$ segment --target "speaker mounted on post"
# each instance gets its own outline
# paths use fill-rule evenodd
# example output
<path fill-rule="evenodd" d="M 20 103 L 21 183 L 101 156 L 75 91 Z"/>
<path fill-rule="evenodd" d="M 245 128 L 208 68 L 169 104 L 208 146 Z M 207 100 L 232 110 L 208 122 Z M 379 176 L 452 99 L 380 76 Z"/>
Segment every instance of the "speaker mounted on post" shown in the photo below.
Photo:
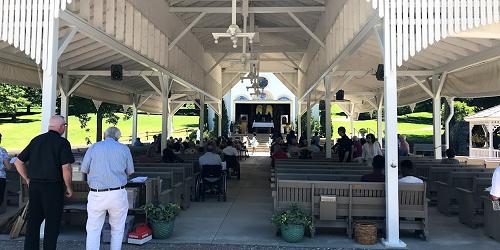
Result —
<path fill-rule="evenodd" d="M 336 100 L 338 101 L 340 101 L 344 100 L 344 90 L 339 90 L 336 94 Z"/>
<path fill-rule="evenodd" d="M 377 80 L 380 81 L 384 81 L 384 64 L 379 64 L 375 75 Z"/>
<path fill-rule="evenodd" d="M 121 65 L 111 65 L 111 79 L 114 80 L 119 81 L 123 80 L 123 66 Z"/>

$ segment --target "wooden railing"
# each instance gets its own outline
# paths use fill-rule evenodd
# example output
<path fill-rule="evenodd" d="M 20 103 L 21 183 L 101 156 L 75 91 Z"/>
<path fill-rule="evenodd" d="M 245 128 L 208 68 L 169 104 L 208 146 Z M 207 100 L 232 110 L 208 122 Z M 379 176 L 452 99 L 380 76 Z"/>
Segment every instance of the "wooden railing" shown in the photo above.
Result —
<path fill-rule="evenodd" d="M 494 149 L 490 152 L 490 149 L 488 148 L 470 148 L 470 155 L 471 157 L 484 158 L 500 158 L 500 150 Z"/>

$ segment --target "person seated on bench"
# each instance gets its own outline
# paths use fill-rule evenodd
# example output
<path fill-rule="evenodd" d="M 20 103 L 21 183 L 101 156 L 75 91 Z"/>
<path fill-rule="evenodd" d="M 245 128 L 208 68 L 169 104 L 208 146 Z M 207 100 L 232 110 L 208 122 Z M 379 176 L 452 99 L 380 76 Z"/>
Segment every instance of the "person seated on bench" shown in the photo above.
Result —
<path fill-rule="evenodd" d="M 372 167 L 373 165 L 373 173 L 367 174 L 362 176 L 361 181 L 364 182 L 385 182 L 385 176 L 383 172 L 385 165 L 385 159 L 382 155 L 378 155 L 373 158 Z"/>
<path fill-rule="evenodd" d="M 167 147 L 163 150 L 162 161 L 165 163 L 182 163 L 185 161 L 182 159 L 172 151 L 173 150 Z"/>
<path fill-rule="evenodd" d="M 447 158 L 441 160 L 441 163 L 453 165 L 458 165 L 460 164 L 458 160 L 456 159 L 455 158 L 456 155 L 454 150 L 450 148 L 445 151 Z"/>
<path fill-rule="evenodd" d="M 371 134 L 366 135 L 366 142 L 363 146 L 362 159 L 363 157 L 364 161 L 370 164 L 375 156 L 379 155 L 383 155 L 380 144 L 379 143 L 373 134 L 369 133 Z"/>
<path fill-rule="evenodd" d="M 233 156 L 238 156 L 238 152 L 236 148 L 235 149 L 234 144 L 232 140 L 229 140 L 228 144 L 227 142 L 227 145 L 222 151 L 224 155 Z"/>
<path fill-rule="evenodd" d="M 275 145 L 274 150 L 274 152 L 272 156 L 273 159 L 287 159 L 288 157 L 288 155 L 285 150 L 283 146 L 281 145 Z"/>
<path fill-rule="evenodd" d="M 213 142 L 209 142 L 206 148 L 206 151 L 208 151 L 199 158 L 199 162 L 200 166 L 207 165 L 222 165 L 222 161 L 220 155 L 215 153 L 214 154 L 215 148 L 215 146 Z"/>
<path fill-rule="evenodd" d="M 492 179 L 492 185 L 490 188 L 490 198 L 492 201 L 496 201 L 500 200 L 500 167 L 497 167 L 495 171 L 494 172 Z"/>
<path fill-rule="evenodd" d="M 133 144 L 133 146 L 142 146 L 145 144 L 142 143 L 140 138 L 136 138 L 136 140 Z"/>
<path fill-rule="evenodd" d="M 338 139 L 336 144 L 334 147 L 337 153 L 338 153 L 339 161 L 342 162 L 350 162 L 352 158 L 353 146 L 352 140 L 346 135 L 346 131 L 345 127 L 339 127 L 338 130 L 338 134 L 342 137 Z"/>
<path fill-rule="evenodd" d="M 299 144 L 298 144 L 296 139 L 295 139 L 291 141 L 293 142 L 288 146 L 288 152 L 290 156 L 290 158 L 297 158 L 299 155 L 300 149 Z"/>
<path fill-rule="evenodd" d="M 312 159 L 312 152 L 309 150 L 305 148 L 303 150 L 302 148 L 300 152 L 299 153 L 299 159 Z"/>
<path fill-rule="evenodd" d="M 403 177 L 399 179 L 399 183 L 412 184 L 423 184 L 423 181 L 420 179 L 414 176 L 414 167 L 412 161 L 408 160 L 405 160 L 401 162 L 401 166 L 402 174 Z"/>

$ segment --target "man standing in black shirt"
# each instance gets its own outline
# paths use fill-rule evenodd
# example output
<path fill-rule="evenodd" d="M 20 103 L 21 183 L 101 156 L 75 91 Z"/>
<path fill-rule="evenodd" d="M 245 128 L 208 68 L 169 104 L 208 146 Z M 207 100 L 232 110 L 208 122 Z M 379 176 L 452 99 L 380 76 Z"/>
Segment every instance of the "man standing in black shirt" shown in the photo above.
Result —
<path fill-rule="evenodd" d="M 347 162 L 351 161 L 351 157 L 353 150 L 353 145 L 352 140 L 348 137 L 346 135 L 346 130 L 343 126 L 338 128 L 338 133 L 341 137 L 342 138 L 338 139 L 337 144 L 335 145 L 338 155 L 340 162 Z"/>
<path fill-rule="evenodd" d="M 67 124 L 62 116 L 52 116 L 49 122 L 49 131 L 34 138 L 24 150 L 19 154 L 15 164 L 17 170 L 28 185 L 29 189 L 29 201 L 27 217 L 27 229 L 24 247 L 25 250 L 38 250 L 39 246 L 40 228 L 41 224 L 45 219 L 45 226 L 43 250 L 56 249 L 57 239 L 59 234 L 64 197 L 71 197 L 73 193 L 71 186 L 72 178 L 72 171 L 71 164 L 75 162 L 69 141 L 60 136 L 65 132 Z M 27 168 L 23 163 L 29 162 Z"/>

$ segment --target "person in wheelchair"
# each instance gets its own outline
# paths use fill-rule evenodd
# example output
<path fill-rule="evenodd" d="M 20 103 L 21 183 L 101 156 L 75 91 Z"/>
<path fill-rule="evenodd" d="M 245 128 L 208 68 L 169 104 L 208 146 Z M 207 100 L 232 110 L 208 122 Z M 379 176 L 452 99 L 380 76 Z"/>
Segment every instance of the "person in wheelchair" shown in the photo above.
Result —
<path fill-rule="evenodd" d="M 233 147 L 234 143 L 230 140 L 228 143 L 228 146 L 223 149 L 223 154 L 224 160 L 226 163 L 228 171 L 228 178 L 230 173 L 231 174 L 237 176 L 239 180 L 240 178 L 240 165 L 238 159 L 238 151 Z M 232 173 L 230 172 L 232 169 Z"/>
<path fill-rule="evenodd" d="M 219 201 L 221 198 L 226 202 L 226 181 L 225 168 L 223 168 L 223 164 L 220 155 L 214 153 L 215 149 L 215 146 L 213 142 L 209 142 L 206 148 L 206 153 L 199 158 L 199 163 L 201 170 L 201 177 L 200 194 L 203 201 L 207 191 L 214 191 L 217 195 Z"/>

